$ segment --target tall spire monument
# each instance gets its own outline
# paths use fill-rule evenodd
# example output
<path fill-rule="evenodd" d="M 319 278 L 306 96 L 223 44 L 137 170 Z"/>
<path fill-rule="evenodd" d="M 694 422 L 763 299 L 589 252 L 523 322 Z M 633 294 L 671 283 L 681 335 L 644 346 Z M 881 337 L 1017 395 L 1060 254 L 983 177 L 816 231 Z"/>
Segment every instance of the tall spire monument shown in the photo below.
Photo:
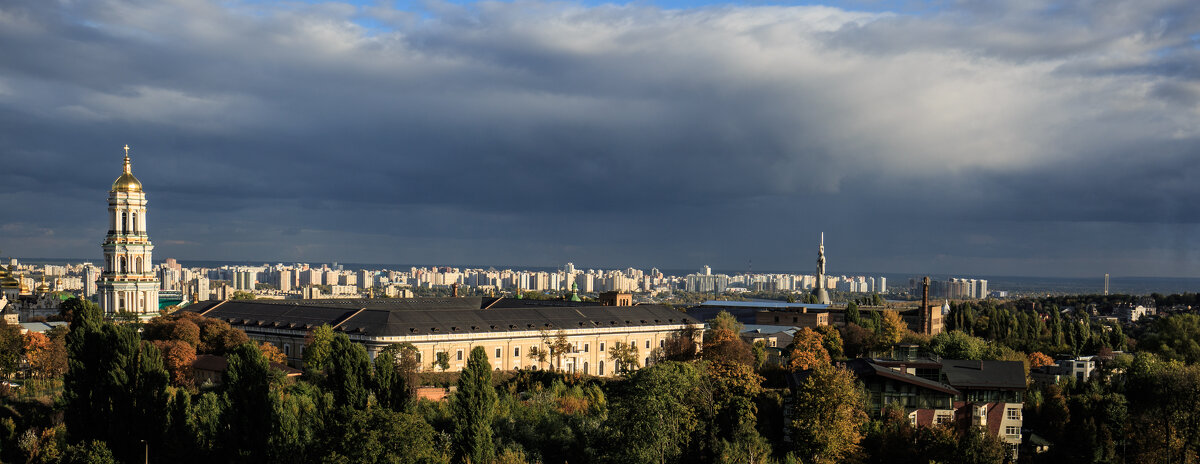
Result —
<path fill-rule="evenodd" d="M 146 199 L 140 181 L 132 175 L 129 154 L 129 146 L 125 145 L 124 171 L 113 184 L 108 197 L 108 211 L 109 229 L 102 247 L 105 257 L 105 267 L 97 285 L 100 298 L 100 307 L 107 314 L 130 312 L 140 316 L 157 314 L 159 281 L 151 266 L 153 246 L 149 239 L 146 228 Z"/>
<path fill-rule="evenodd" d="M 830 299 L 827 291 L 825 287 L 825 267 L 826 259 L 824 253 L 824 235 L 822 231 L 820 238 L 820 244 L 818 254 L 816 271 L 817 273 L 816 285 L 814 289 L 814 294 L 819 304 L 831 304 Z"/>

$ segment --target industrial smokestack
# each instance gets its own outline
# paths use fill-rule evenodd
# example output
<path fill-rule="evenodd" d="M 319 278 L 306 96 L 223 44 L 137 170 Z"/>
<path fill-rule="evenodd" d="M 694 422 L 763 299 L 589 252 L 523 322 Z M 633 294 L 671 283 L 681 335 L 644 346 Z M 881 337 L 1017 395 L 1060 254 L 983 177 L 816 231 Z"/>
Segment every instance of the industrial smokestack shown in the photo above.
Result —
<path fill-rule="evenodd" d="M 929 295 L 930 277 L 924 276 L 922 283 L 922 304 L 921 308 L 922 326 L 923 333 L 930 334 L 932 331 L 931 323 L 932 317 L 929 306 Z"/>

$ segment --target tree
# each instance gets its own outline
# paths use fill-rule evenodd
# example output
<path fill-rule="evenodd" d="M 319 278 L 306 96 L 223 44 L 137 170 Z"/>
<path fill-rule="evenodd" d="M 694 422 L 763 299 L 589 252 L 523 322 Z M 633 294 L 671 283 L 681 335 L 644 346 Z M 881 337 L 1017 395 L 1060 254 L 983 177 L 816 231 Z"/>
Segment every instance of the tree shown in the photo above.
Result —
<path fill-rule="evenodd" d="M 267 342 L 262 342 L 258 344 L 260 350 L 269 363 L 283 364 L 287 364 L 287 359 L 283 352 L 275 345 Z"/>
<path fill-rule="evenodd" d="M 24 351 L 25 342 L 21 335 L 19 326 L 13 324 L 9 324 L 0 320 L 0 376 L 7 378 L 17 371 Z"/>
<path fill-rule="evenodd" d="M 328 324 L 324 324 L 309 332 L 306 338 L 305 346 L 303 356 L 304 367 L 307 372 L 321 372 L 326 368 L 331 358 L 331 354 L 332 350 L 331 346 L 334 336 L 332 328 Z"/>
<path fill-rule="evenodd" d="M 416 359 L 417 349 L 410 343 L 388 345 L 376 357 L 374 361 L 375 375 L 373 382 L 375 395 L 380 406 L 402 412 L 415 397 L 417 382 L 417 373 L 418 363 Z"/>
<path fill-rule="evenodd" d="M 857 325 L 861 325 L 861 320 L 858 305 L 856 302 L 851 301 L 847 305 L 845 312 L 844 317 L 846 323 L 852 323 Z"/>
<path fill-rule="evenodd" d="M 931 351 L 944 358 L 953 359 L 976 360 L 983 359 L 988 349 L 987 342 L 980 338 L 971 336 L 957 329 L 936 334 L 931 341 Z"/>
<path fill-rule="evenodd" d="M 725 328 L 716 328 L 708 331 L 705 335 L 704 345 L 700 355 L 703 359 L 712 361 L 735 362 L 751 365 L 755 360 L 749 344 L 739 336 L 739 332 Z"/>
<path fill-rule="evenodd" d="M 882 322 L 879 328 L 879 338 L 878 342 L 883 346 L 890 346 L 899 342 L 907 330 L 907 326 L 897 310 L 882 310 Z"/>
<path fill-rule="evenodd" d="M 67 356 L 65 344 L 65 334 L 52 339 L 45 334 L 34 332 L 29 332 L 24 336 L 25 342 L 24 351 L 30 369 L 34 376 L 41 379 L 57 378 L 65 373 L 67 368 Z"/>
<path fill-rule="evenodd" d="M 640 367 L 638 348 L 632 344 L 628 344 L 617 341 L 609 349 L 609 355 L 613 360 L 615 364 L 615 371 L 625 375 Z"/>
<path fill-rule="evenodd" d="M 1028 355 L 1028 360 L 1030 367 L 1035 368 L 1055 365 L 1054 360 L 1048 356 L 1040 352 L 1033 352 Z"/>
<path fill-rule="evenodd" d="M 689 448 L 698 442 L 698 435 L 704 425 L 701 420 L 704 410 L 697 406 L 713 402 L 701 400 L 704 382 L 703 373 L 695 363 L 681 363 L 668 361 L 634 372 L 626 385 L 627 390 L 617 398 L 612 409 L 608 427 L 612 442 L 619 445 L 613 450 L 618 462 L 660 463 L 689 461 L 681 458 Z"/>
<path fill-rule="evenodd" d="M 841 462 L 855 450 L 862 437 L 860 429 L 867 418 L 864 409 L 866 402 L 865 394 L 856 383 L 852 373 L 844 369 L 831 366 L 819 366 L 803 379 L 795 392 L 791 417 L 792 442 L 796 453 L 807 462 L 818 464 Z"/>
<path fill-rule="evenodd" d="M 997 436 L 980 427 L 973 427 L 960 435 L 957 454 L 953 462 L 967 464 L 1004 464 L 1007 453 L 1003 441 Z"/>
<path fill-rule="evenodd" d="M 550 355 L 556 359 L 556 369 L 562 372 L 562 354 L 571 352 L 572 347 L 567 338 L 565 331 L 559 330 L 556 335 L 552 338 L 546 333 L 542 334 L 543 343 L 547 345 Z"/>
<path fill-rule="evenodd" d="M 1140 349 L 1154 352 L 1166 360 L 1180 360 L 1192 365 L 1200 361 L 1200 333 L 1200 315 L 1194 314 L 1178 314 L 1161 318 L 1155 321 L 1148 332 L 1139 340 L 1138 345 Z"/>
<path fill-rule="evenodd" d="M 256 297 L 252 292 L 240 291 L 236 291 L 231 298 L 233 300 L 254 300 Z"/>
<path fill-rule="evenodd" d="M 735 334 L 739 334 L 744 331 L 744 325 L 740 322 L 730 313 L 722 309 L 714 318 L 708 321 L 710 331 L 721 330 L 727 330 Z"/>
<path fill-rule="evenodd" d="M 455 454 L 462 461 L 477 463 L 490 463 L 495 457 L 495 451 L 492 439 L 492 423 L 497 401 L 497 395 L 492 383 L 492 373 L 486 352 L 483 347 L 478 346 L 473 348 L 458 381 L 458 390 L 451 405 L 454 419 L 454 432 Z"/>
<path fill-rule="evenodd" d="M 73 320 L 74 315 L 86 310 L 100 310 L 97 305 L 88 300 L 77 297 L 74 297 L 62 302 L 59 307 L 59 317 L 64 321 L 70 324 Z"/>
<path fill-rule="evenodd" d="M 433 366 L 438 368 L 445 372 L 449 367 L 449 356 L 447 352 L 442 351 L 435 354 L 435 361 L 433 362 Z"/>
<path fill-rule="evenodd" d="M 369 389 L 370 361 L 368 355 L 363 345 L 351 342 L 347 335 L 338 333 L 334 338 L 331 344 L 331 355 L 326 372 L 326 387 L 333 393 L 335 405 L 346 406 L 356 409 L 363 409 L 367 407 Z"/>
<path fill-rule="evenodd" d="M 699 348 L 695 340 L 699 334 L 699 328 L 690 324 L 678 331 L 667 338 L 656 359 L 661 360 L 667 360 L 684 362 L 696 359 Z"/>
<path fill-rule="evenodd" d="M 837 328 L 829 325 L 818 326 L 815 330 L 822 336 L 822 343 L 829 355 L 831 359 L 841 359 L 845 358 L 844 347 L 844 342 Z"/>
<path fill-rule="evenodd" d="M 339 462 L 371 464 L 400 463 L 449 463 L 451 459 L 438 449 L 435 430 L 419 416 L 379 408 L 362 411 L 354 411 L 330 429 L 334 432 L 322 462 L 335 463 Z"/>
<path fill-rule="evenodd" d="M 61 464 L 116 464 L 117 462 L 113 455 L 104 442 L 97 440 L 93 440 L 85 443 L 80 443 L 67 447 L 63 454 Z"/>
<path fill-rule="evenodd" d="M 829 354 L 824 346 L 823 336 L 810 328 L 805 327 L 795 333 L 789 354 L 789 368 L 795 371 L 800 371 L 812 369 L 827 365 L 831 362 Z"/>
<path fill-rule="evenodd" d="M 196 352 L 194 346 L 179 340 L 156 340 L 152 342 L 162 352 L 166 368 L 170 375 L 172 385 L 179 387 L 188 387 L 193 384 L 192 373 L 192 366 L 196 358 Z"/>
<path fill-rule="evenodd" d="M 200 331 L 200 344 L 196 347 L 198 353 L 223 355 L 245 343 L 249 340 L 245 333 L 232 327 L 229 323 L 213 318 L 197 317 L 192 320 L 198 327 Z"/>
<path fill-rule="evenodd" d="M 839 329 L 843 343 L 844 354 L 848 357 L 852 358 L 857 357 L 868 349 L 873 344 L 874 334 L 873 332 L 856 324 L 850 323 Z"/>
<path fill-rule="evenodd" d="M 275 421 L 273 396 L 271 392 L 272 384 L 280 380 L 281 373 L 271 368 L 255 344 L 248 342 L 234 348 L 227 358 L 228 365 L 224 374 L 225 381 L 223 387 L 227 408 L 222 408 L 221 419 L 225 431 L 223 445 L 229 449 L 228 460 L 234 462 L 263 462 L 266 458 L 266 449 L 259 435 L 246 432 L 255 430 L 264 431 L 271 430 Z"/>

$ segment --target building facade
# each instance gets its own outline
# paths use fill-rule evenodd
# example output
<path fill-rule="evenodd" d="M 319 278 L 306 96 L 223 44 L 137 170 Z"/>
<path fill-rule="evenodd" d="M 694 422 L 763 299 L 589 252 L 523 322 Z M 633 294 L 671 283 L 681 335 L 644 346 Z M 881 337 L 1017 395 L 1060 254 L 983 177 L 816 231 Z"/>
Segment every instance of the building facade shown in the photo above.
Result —
<path fill-rule="evenodd" d="M 439 370 L 434 365 L 438 353 L 447 353 L 449 371 L 461 370 L 474 347 L 481 346 L 487 351 L 492 367 L 499 370 L 541 369 L 556 368 L 564 371 L 601 376 L 614 376 L 617 372 L 611 349 L 618 343 L 635 347 L 639 367 L 652 363 L 668 339 L 682 333 L 690 327 L 701 328 L 701 322 L 673 309 L 660 305 L 606 306 L 557 301 L 469 297 L 459 298 L 280 300 L 276 301 L 240 300 L 204 302 L 186 308 L 204 316 L 223 320 L 244 331 L 251 339 L 276 345 L 294 366 L 302 366 L 304 344 L 309 332 L 324 324 L 365 346 L 372 358 L 390 344 L 411 343 L 417 348 L 419 364 L 423 370 Z M 534 358 L 529 353 L 547 349 L 547 343 L 561 333 L 572 347 L 560 357 Z M 695 330 L 697 346 L 702 330 Z"/>
<path fill-rule="evenodd" d="M 151 264 L 153 247 L 147 232 L 147 200 L 141 184 L 132 174 L 127 145 L 123 172 L 112 185 L 108 200 L 109 229 L 102 246 L 105 259 L 105 264 L 97 285 L 100 307 L 107 314 L 127 312 L 143 315 L 157 314 L 159 307 L 158 302 L 159 280 Z"/>

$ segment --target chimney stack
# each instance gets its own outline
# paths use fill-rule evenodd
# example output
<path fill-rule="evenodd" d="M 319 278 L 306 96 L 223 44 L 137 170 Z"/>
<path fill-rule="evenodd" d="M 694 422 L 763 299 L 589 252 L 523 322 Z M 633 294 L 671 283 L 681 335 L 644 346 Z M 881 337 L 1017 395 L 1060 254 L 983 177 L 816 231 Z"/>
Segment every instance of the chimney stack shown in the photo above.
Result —
<path fill-rule="evenodd" d="M 929 306 L 929 295 L 930 277 L 924 276 L 922 283 L 922 293 L 921 320 L 923 333 L 927 334 L 931 334 L 932 330 L 931 323 L 932 317 Z"/>

